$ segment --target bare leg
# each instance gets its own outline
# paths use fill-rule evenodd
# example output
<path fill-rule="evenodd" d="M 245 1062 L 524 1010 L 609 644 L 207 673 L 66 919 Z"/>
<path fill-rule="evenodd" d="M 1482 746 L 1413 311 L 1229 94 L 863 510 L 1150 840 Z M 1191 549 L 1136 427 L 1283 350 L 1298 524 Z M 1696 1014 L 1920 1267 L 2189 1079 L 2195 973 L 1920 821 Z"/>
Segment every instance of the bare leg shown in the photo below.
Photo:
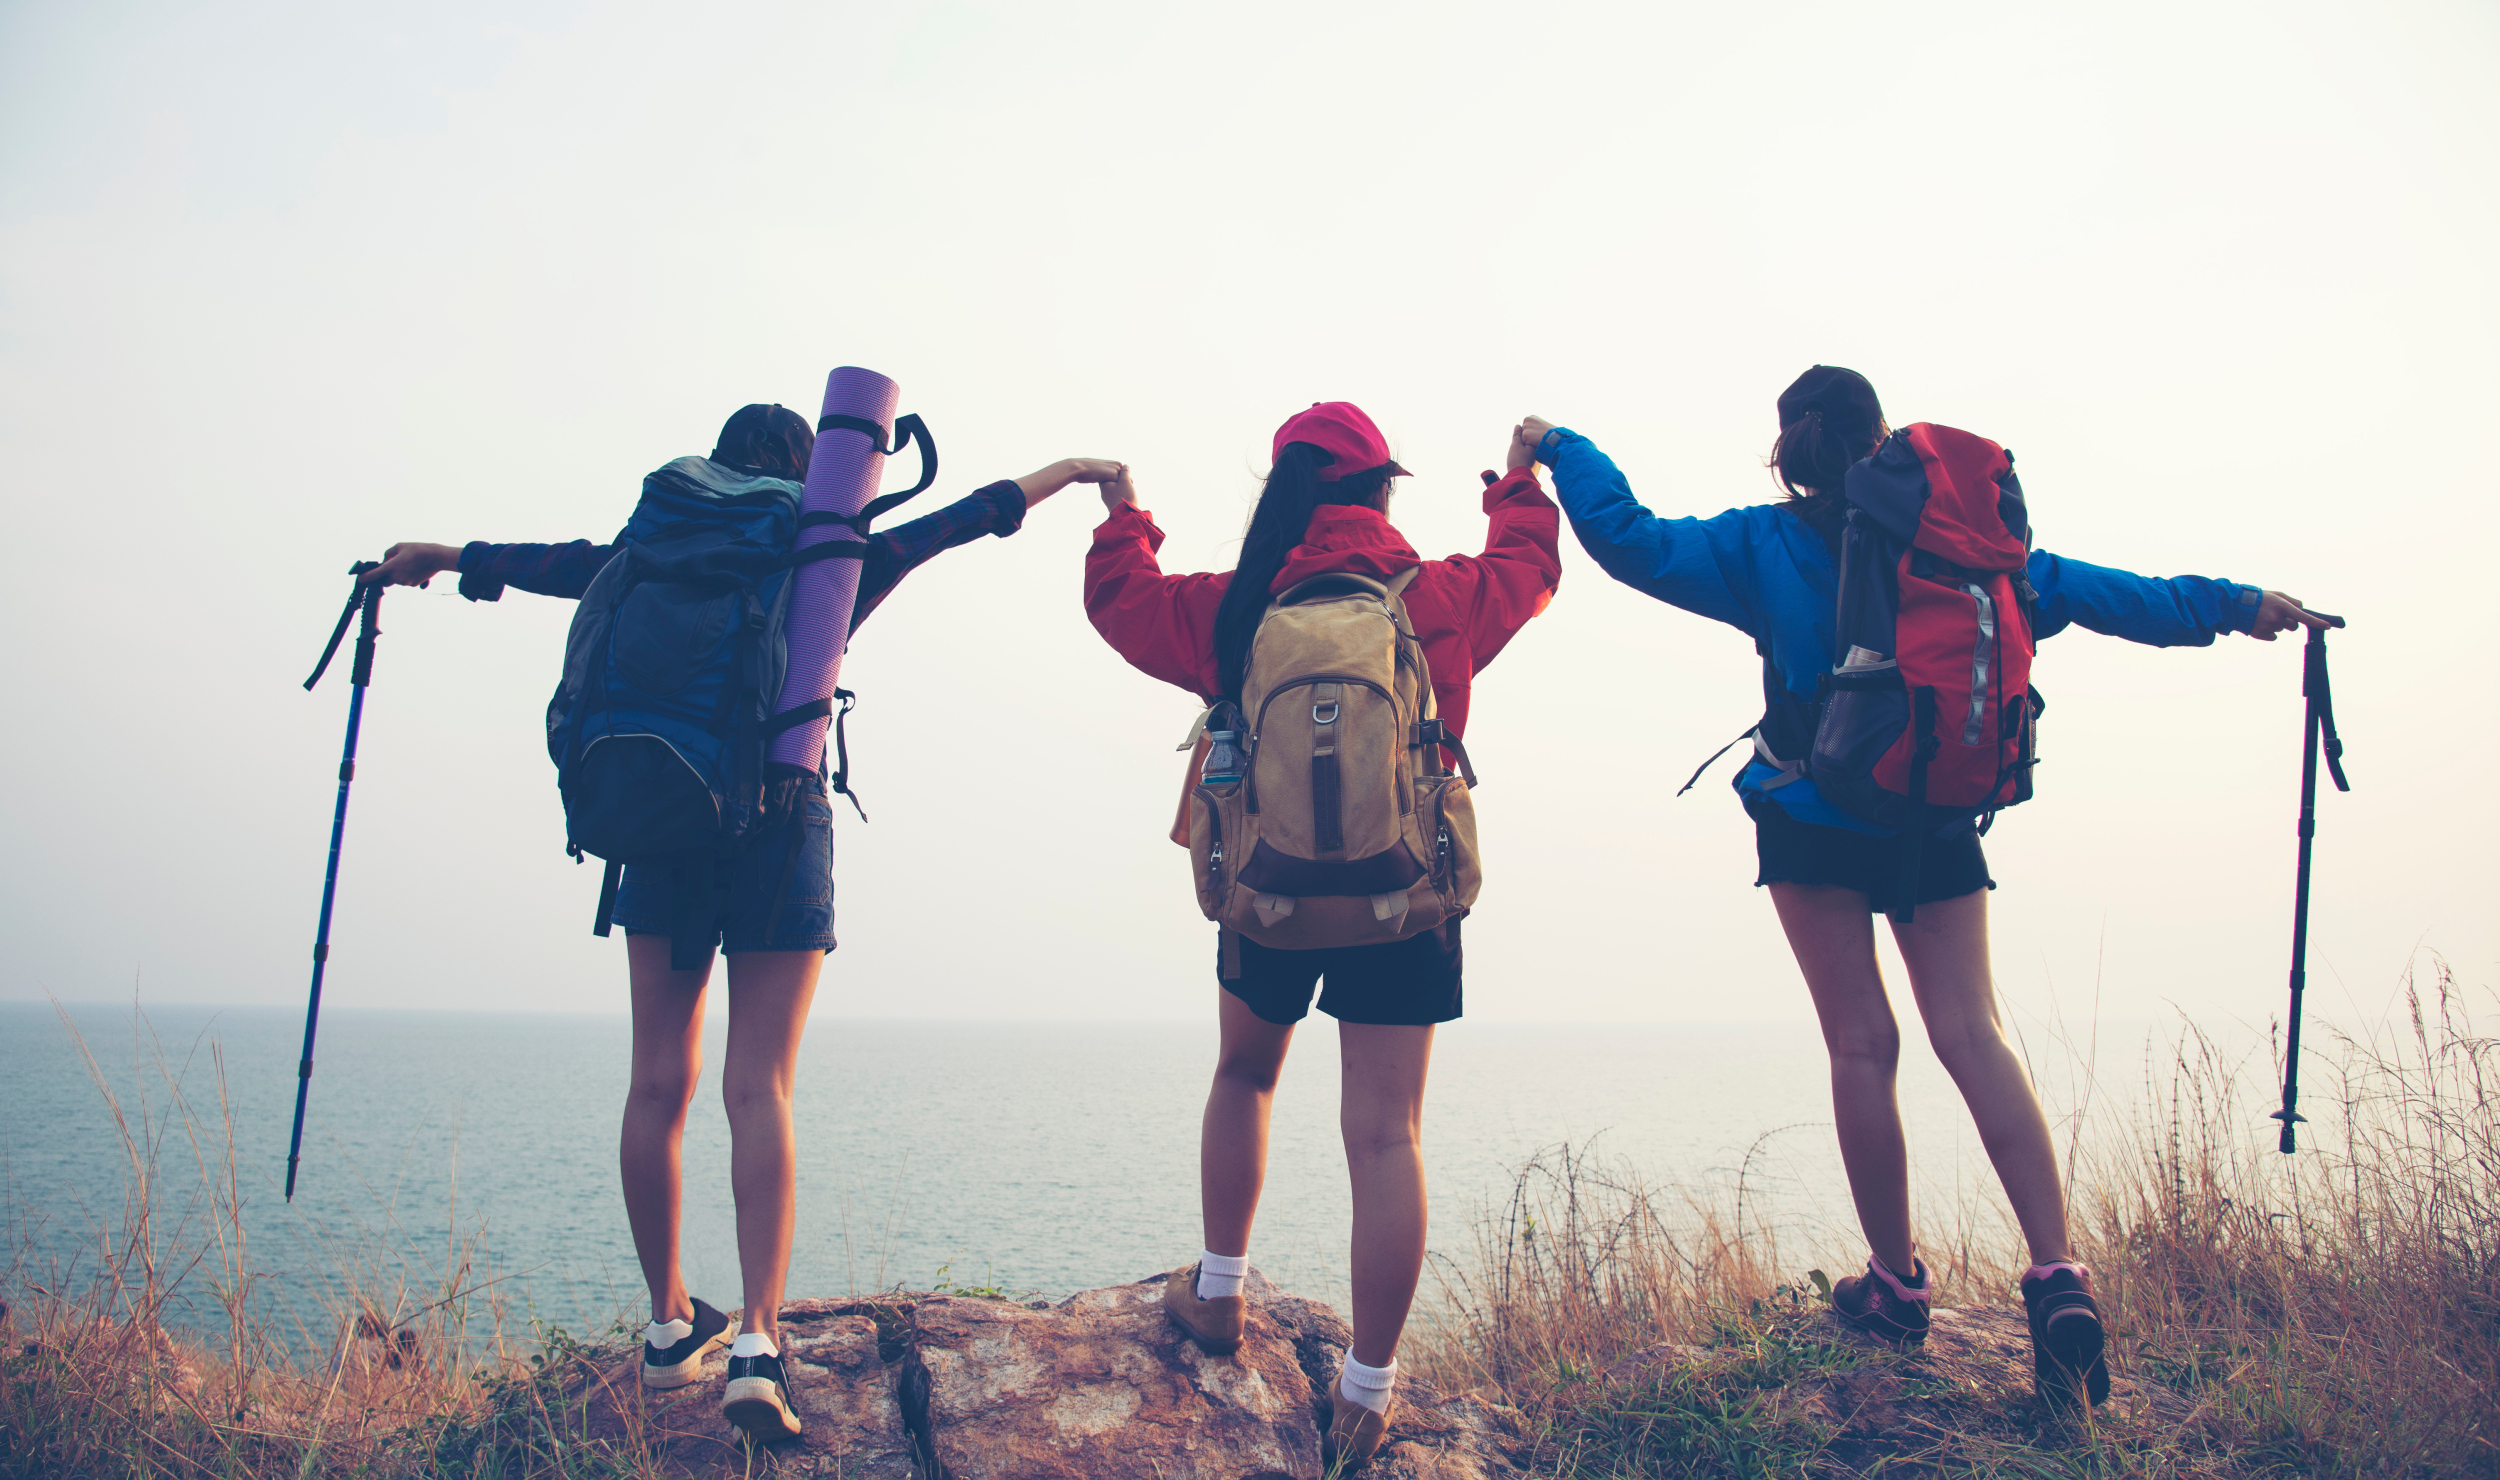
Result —
<path fill-rule="evenodd" d="M 695 971 L 671 971 L 669 939 L 664 935 L 628 934 L 627 941 L 632 1017 L 632 1070 L 620 1137 L 619 1162 L 628 1220 L 638 1259 L 651 1295 L 652 1320 L 659 1322 L 692 1318 L 692 1308 L 679 1266 L 680 1156 L 686 1113 L 701 1067 L 704 995 L 710 965 Z"/>
<path fill-rule="evenodd" d="M 1280 1026 L 1260 1020 L 1240 999 L 1218 988 L 1221 1041 L 1218 1063 L 1202 1120 L 1201 1187 L 1205 1248 L 1215 1254 L 1245 1254 L 1263 1184 L 1273 1092 L 1293 1034 L 1292 1025 Z"/>
<path fill-rule="evenodd" d="M 1832 1099 L 1841 1152 L 1858 1215 L 1872 1251 L 1897 1274 L 1910 1275 L 1916 1268 L 1908 1201 L 1906 1146 L 1895 1090 L 1900 1038 L 1876 957 L 1867 895 L 1841 887 L 1777 882 L 1767 886 L 1814 1001 L 1829 1056 Z"/>
<path fill-rule="evenodd" d="M 732 1183 L 744 1300 L 741 1330 L 778 1340 L 777 1315 L 783 1297 L 794 1231 L 795 1149 L 791 1110 L 796 1054 L 825 955 L 820 951 L 741 952 L 728 957 L 730 1012 L 722 1089 L 731 1132 Z"/>
<path fill-rule="evenodd" d="M 1352 1188 L 1353 1226 L 1351 1257 L 1354 1339 L 1352 1351 L 1356 1360 L 1377 1368 L 1393 1361 L 1418 1281 L 1425 1251 L 1427 1210 L 1420 1152 L 1420 1118 L 1433 1034 L 1432 1026 L 1390 1026 L 1341 1023 L 1341 1124 Z"/>
<path fill-rule="evenodd" d="M 1912 924 L 1893 927 L 1933 1047 L 1962 1094 L 2026 1238 L 2035 1264 L 2070 1258 L 2062 1189 L 2048 1128 L 2036 1094 L 2019 1059 L 2005 1037 L 1996 1004 L 1987 945 L 1986 889 L 1957 898 L 1918 906 Z"/>

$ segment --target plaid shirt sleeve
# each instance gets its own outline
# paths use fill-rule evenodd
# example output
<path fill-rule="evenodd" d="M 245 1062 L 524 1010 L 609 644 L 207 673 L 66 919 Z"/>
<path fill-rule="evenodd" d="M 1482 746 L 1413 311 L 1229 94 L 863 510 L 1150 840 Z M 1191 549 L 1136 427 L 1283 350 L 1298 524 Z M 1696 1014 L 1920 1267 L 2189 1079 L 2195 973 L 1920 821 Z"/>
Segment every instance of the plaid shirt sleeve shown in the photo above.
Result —
<path fill-rule="evenodd" d="M 1024 494 L 1014 480 L 1000 480 L 925 516 L 871 536 L 871 552 L 864 563 L 850 627 L 854 634 L 867 617 L 911 571 L 940 553 L 990 533 L 1004 538 L 1018 531 L 1027 511 Z"/>
<path fill-rule="evenodd" d="M 863 565 L 851 626 L 854 631 L 911 571 L 943 551 L 992 533 L 1003 538 L 1019 530 L 1027 509 L 1022 490 L 1012 480 L 1000 480 L 919 519 L 870 535 L 871 551 Z M 623 532 L 603 546 L 582 539 L 562 544 L 471 542 L 463 548 L 459 563 L 460 593 L 471 600 L 498 601 L 507 586 L 547 596 L 578 599 L 623 542 Z"/>
<path fill-rule="evenodd" d="M 498 601 L 508 585 L 537 594 L 578 600 L 623 542 L 623 532 L 606 545 L 593 545 L 588 539 L 556 544 L 470 542 L 464 546 L 458 564 L 460 594 L 472 601 Z"/>

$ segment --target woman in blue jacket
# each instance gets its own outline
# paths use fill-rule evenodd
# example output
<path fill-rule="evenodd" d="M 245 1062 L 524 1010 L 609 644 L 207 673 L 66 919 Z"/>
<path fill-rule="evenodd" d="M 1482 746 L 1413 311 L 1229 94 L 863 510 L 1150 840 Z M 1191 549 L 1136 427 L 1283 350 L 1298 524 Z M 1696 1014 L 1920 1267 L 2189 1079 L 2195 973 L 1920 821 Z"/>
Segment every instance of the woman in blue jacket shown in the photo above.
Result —
<path fill-rule="evenodd" d="M 1835 1120 L 1856 1209 L 1872 1249 L 1867 1274 L 1834 1285 L 1834 1306 L 1852 1323 L 1905 1346 L 1925 1339 L 1930 1288 L 1912 1236 L 1903 1132 L 1894 1092 L 1899 1036 L 1875 955 L 1872 914 L 1886 908 L 1901 876 L 1901 837 L 1843 810 L 1778 763 L 1801 759 L 1811 741 L 1819 678 L 1831 670 L 1843 474 L 1890 435 L 1873 387 L 1855 371 L 1816 365 L 1782 393 L 1773 462 L 1790 498 L 1701 518 L 1662 518 L 1640 504 L 1617 466 L 1586 437 L 1531 417 L 1518 433 L 1553 470 L 1559 499 L 1583 547 L 1613 578 L 1666 602 L 1742 629 L 1763 656 L 1766 715 L 1736 786 L 1757 826 L 1758 885 L 1768 888 L 1815 1004 L 1830 1058 Z M 1923 842 L 1912 921 L 1893 928 L 1929 1038 L 1966 1101 L 2028 1243 L 2033 1264 L 2022 1284 L 2034 1342 L 2036 1387 L 2045 1399 L 2102 1401 L 2108 1391 L 2101 1324 L 2087 1269 L 2073 1261 L 2055 1156 L 2038 1099 L 1998 1020 L 1986 942 L 1987 865 L 1971 818 Z M 2315 619 L 2282 593 L 2200 576 L 2152 579 L 2035 550 L 2024 572 L 2035 592 L 2034 640 L 2077 626 L 2153 646 L 2208 645 L 2222 632 L 2244 632 L 2265 641 Z"/>

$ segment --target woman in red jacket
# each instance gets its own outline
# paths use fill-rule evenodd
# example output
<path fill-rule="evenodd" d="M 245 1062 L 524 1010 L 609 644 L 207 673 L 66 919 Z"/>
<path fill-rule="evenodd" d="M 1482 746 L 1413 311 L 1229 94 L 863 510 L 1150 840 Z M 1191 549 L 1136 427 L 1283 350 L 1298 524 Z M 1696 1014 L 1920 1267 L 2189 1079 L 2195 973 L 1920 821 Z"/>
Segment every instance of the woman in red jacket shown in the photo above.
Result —
<path fill-rule="evenodd" d="M 1242 1338 L 1248 1241 L 1263 1179 L 1271 1097 L 1293 1033 L 1324 977 L 1316 1006 L 1340 1022 L 1343 1132 L 1352 1187 L 1354 1340 L 1336 1390 L 1332 1442 L 1341 1461 L 1359 1462 L 1377 1449 L 1389 1418 L 1395 1352 L 1424 1259 L 1426 1206 L 1419 1150 L 1420 1110 L 1434 1025 L 1461 1015 L 1460 922 L 1456 919 L 1396 942 L 1314 950 L 1277 950 L 1237 937 L 1237 975 L 1228 975 L 1219 949 L 1221 1050 L 1202 1124 L 1201 1189 L 1205 1247 L 1199 1262 L 1166 1281 L 1165 1308 L 1209 1352 L 1230 1353 Z M 1514 437 L 1507 474 L 1483 491 L 1490 527 L 1483 555 L 1423 561 L 1386 519 L 1392 479 L 1403 475 L 1369 417 L 1351 403 L 1321 403 L 1285 422 L 1273 439 L 1273 464 L 1233 572 L 1168 576 L 1155 561 L 1163 533 L 1137 504 L 1125 470 L 1102 490 L 1110 517 L 1096 530 L 1086 569 L 1086 609 L 1098 632 L 1135 667 L 1210 702 L 1239 698 L 1252 635 L 1273 594 L 1320 573 L 1349 572 L 1385 580 L 1420 566 L 1402 598 L 1425 653 L 1439 716 L 1453 734 L 1464 734 L 1471 680 L 1551 598 L 1559 579 L 1559 513 L 1537 484 L 1532 450 Z"/>

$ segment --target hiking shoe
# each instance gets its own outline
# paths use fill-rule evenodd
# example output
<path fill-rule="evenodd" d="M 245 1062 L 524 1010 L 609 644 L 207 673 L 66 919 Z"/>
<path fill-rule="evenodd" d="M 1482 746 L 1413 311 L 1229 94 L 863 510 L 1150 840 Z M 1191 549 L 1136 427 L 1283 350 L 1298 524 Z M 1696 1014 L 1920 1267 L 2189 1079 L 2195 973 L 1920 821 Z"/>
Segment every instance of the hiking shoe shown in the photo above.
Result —
<path fill-rule="evenodd" d="M 1377 1412 L 1344 1396 L 1342 1392 L 1332 1392 L 1333 1408 L 1328 1437 L 1334 1456 L 1332 1473 L 1352 1471 L 1367 1463 L 1380 1448 L 1396 1406 L 1393 1398 L 1387 1411 Z"/>
<path fill-rule="evenodd" d="M 792 1403 L 780 1356 L 733 1357 L 729 1363 L 722 1410 L 723 1416 L 755 1442 L 770 1443 L 799 1437 L 803 1424 Z"/>
<path fill-rule="evenodd" d="M 692 1333 L 666 1347 L 656 1346 L 645 1339 L 640 1382 L 645 1389 L 662 1390 L 679 1388 L 698 1379 L 705 1358 L 730 1342 L 734 1334 L 730 1318 L 698 1299 L 693 1300 Z"/>
<path fill-rule="evenodd" d="M 1162 1302 L 1166 1312 L 1204 1351 L 1218 1356 L 1233 1354 L 1241 1344 L 1246 1322 L 1246 1299 L 1239 1295 L 1202 1300 L 1197 1293 L 1198 1266 L 1194 1264 L 1167 1275 Z"/>
<path fill-rule="evenodd" d="M 1906 1283 L 1870 1254 L 1867 1276 L 1845 1276 L 1833 1284 L 1831 1298 L 1835 1311 L 1850 1324 L 1901 1349 L 1914 1349 L 1924 1344 L 1929 1329 L 1930 1275 L 1922 1261 L 1914 1260 L 1914 1281 Z"/>
<path fill-rule="evenodd" d="M 2072 1407 L 2102 1404 L 2109 1394 L 2109 1376 L 2103 1354 L 2106 1334 L 2091 1290 L 2089 1269 L 2069 1260 L 2030 1268 L 2021 1283 L 2034 1353 L 2035 1393 L 2046 1405 Z"/>

